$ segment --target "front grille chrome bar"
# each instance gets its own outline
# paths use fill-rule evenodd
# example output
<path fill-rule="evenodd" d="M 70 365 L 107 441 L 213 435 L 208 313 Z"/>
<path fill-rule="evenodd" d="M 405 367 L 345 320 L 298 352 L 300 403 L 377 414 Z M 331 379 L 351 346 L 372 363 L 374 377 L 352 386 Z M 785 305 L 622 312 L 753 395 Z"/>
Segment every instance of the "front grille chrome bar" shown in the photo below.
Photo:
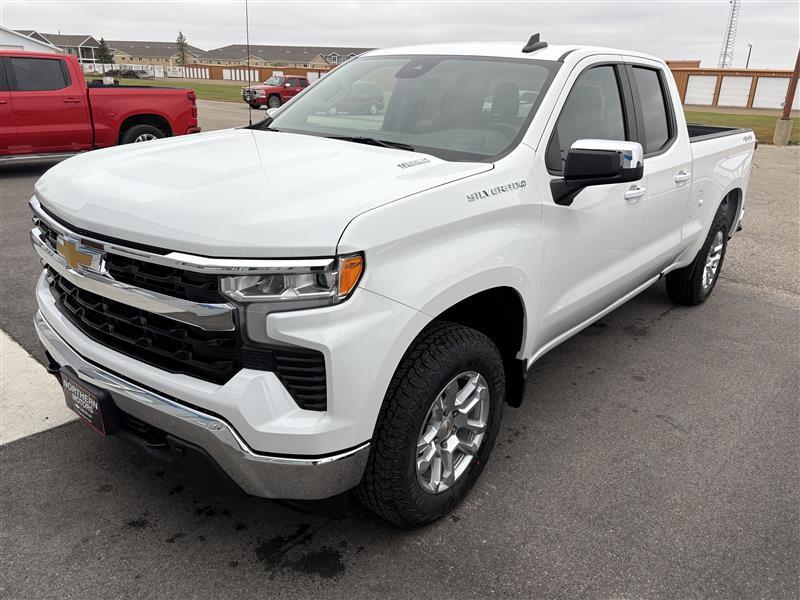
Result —
<path fill-rule="evenodd" d="M 117 281 L 107 275 L 80 267 L 72 270 L 63 257 L 49 247 L 43 238 L 41 230 L 37 226 L 31 230 L 31 238 L 34 249 L 45 264 L 76 286 L 103 297 L 183 323 L 195 326 L 208 331 L 231 331 L 235 329 L 234 315 L 236 308 L 231 304 L 198 303 L 162 294 Z M 59 231 L 64 231 L 64 227 L 59 227 Z"/>
<path fill-rule="evenodd" d="M 40 219 L 51 229 L 61 235 L 79 239 L 83 242 L 89 242 L 106 253 L 115 254 L 138 260 L 184 270 L 208 274 L 225 275 L 251 275 L 276 273 L 289 274 L 295 272 L 307 273 L 309 269 L 323 271 L 333 268 L 335 258 L 250 259 L 236 258 L 215 258 L 177 252 L 159 254 L 106 241 L 72 231 L 50 216 L 43 208 L 37 198 L 33 197 L 29 204 L 36 218 Z"/>

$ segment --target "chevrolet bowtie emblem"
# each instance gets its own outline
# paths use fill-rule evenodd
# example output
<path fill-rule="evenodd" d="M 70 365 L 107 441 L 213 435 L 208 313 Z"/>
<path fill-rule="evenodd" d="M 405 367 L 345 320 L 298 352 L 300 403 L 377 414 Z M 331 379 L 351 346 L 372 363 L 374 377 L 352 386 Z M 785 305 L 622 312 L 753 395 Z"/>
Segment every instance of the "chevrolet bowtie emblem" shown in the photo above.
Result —
<path fill-rule="evenodd" d="M 78 243 L 63 238 L 59 238 L 57 248 L 58 252 L 66 261 L 69 267 L 76 270 L 79 266 L 84 267 L 91 267 L 93 256 L 78 249 Z"/>

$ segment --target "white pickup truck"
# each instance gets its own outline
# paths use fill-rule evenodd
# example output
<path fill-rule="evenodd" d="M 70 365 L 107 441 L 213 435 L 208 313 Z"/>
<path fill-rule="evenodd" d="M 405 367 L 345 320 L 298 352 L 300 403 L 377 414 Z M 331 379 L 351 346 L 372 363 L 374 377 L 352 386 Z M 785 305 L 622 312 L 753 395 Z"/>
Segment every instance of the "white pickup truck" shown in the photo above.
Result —
<path fill-rule="evenodd" d="M 448 44 L 372 51 L 342 65 L 257 125 L 90 152 L 51 168 L 35 185 L 33 244 L 45 267 L 37 288 L 36 328 L 70 406 L 98 431 L 134 439 L 155 455 L 188 465 L 210 464 L 250 495 L 297 500 L 336 499 L 354 489 L 365 505 L 400 526 L 415 527 L 443 516 L 463 498 L 486 465 L 500 427 L 504 404 L 520 405 L 527 370 L 548 351 L 661 279 L 675 303 L 698 306 L 708 298 L 719 276 L 729 238 L 740 228 L 756 141 L 752 131 L 687 125 L 673 80 L 664 61 L 635 52 L 580 46 L 549 46 L 535 37 L 527 44 Z M 384 107 L 374 115 L 336 110 L 356 82 L 368 81 L 383 90 Z"/>

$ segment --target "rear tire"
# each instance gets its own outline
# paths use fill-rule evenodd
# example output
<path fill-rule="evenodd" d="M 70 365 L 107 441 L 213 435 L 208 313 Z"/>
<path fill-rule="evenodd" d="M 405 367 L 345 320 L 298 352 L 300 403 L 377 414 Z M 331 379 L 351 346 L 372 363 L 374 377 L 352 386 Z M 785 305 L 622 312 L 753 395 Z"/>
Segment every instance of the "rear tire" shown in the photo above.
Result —
<path fill-rule="evenodd" d="M 669 297 L 675 304 L 694 306 L 701 304 L 711 295 L 721 272 L 727 247 L 728 235 L 727 201 L 719 208 L 714 218 L 706 240 L 692 263 L 686 267 L 668 273 L 666 277 L 666 286 Z"/>
<path fill-rule="evenodd" d="M 401 527 L 410 528 L 427 524 L 445 515 L 464 498 L 482 471 L 489 457 L 500 426 L 505 393 L 505 380 L 502 357 L 496 346 L 487 336 L 473 329 L 447 322 L 436 322 L 423 331 L 407 352 L 397 369 L 388 389 L 378 419 L 364 476 L 357 490 L 358 497 L 366 507 Z M 437 483 L 436 458 L 430 458 L 438 450 L 440 454 Z"/>
<path fill-rule="evenodd" d="M 133 126 L 126 130 L 121 139 L 121 144 L 137 143 L 160 139 L 165 137 L 165 132 L 156 126 L 145 124 Z"/>

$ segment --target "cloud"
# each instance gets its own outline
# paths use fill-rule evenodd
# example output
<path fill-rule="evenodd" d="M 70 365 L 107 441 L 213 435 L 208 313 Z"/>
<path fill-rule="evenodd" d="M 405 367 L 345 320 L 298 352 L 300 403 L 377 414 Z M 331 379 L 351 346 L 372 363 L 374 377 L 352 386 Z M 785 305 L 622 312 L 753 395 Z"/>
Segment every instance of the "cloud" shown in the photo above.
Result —
<path fill-rule="evenodd" d="M 249 1 L 251 43 L 383 47 L 446 41 L 516 41 L 522 45 L 533 32 L 540 31 L 544 39 L 557 44 L 590 44 L 639 50 L 667 58 L 700 58 L 706 66 L 716 66 L 729 7 L 728 1 L 636 1 L 598 2 L 594 1 L 548 2 L 526 1 L 437 2 L 335 1 Z M 183 31 L 191 44 L 207 49 L 245 41 L 244 1 L 76 1 L 4 0 L 0 5 L 0 21 L 7 27 L 36 29 L 49 32 L 85 33 L 110 39 L 174 40 L 179 30 Z M 748 42 L 753 44 L 751 67 L 793 68 L 799 43 L 800 2 L 792 1 L 745 1 L 742 6 L 734 66 L 744 66 Z"/>

